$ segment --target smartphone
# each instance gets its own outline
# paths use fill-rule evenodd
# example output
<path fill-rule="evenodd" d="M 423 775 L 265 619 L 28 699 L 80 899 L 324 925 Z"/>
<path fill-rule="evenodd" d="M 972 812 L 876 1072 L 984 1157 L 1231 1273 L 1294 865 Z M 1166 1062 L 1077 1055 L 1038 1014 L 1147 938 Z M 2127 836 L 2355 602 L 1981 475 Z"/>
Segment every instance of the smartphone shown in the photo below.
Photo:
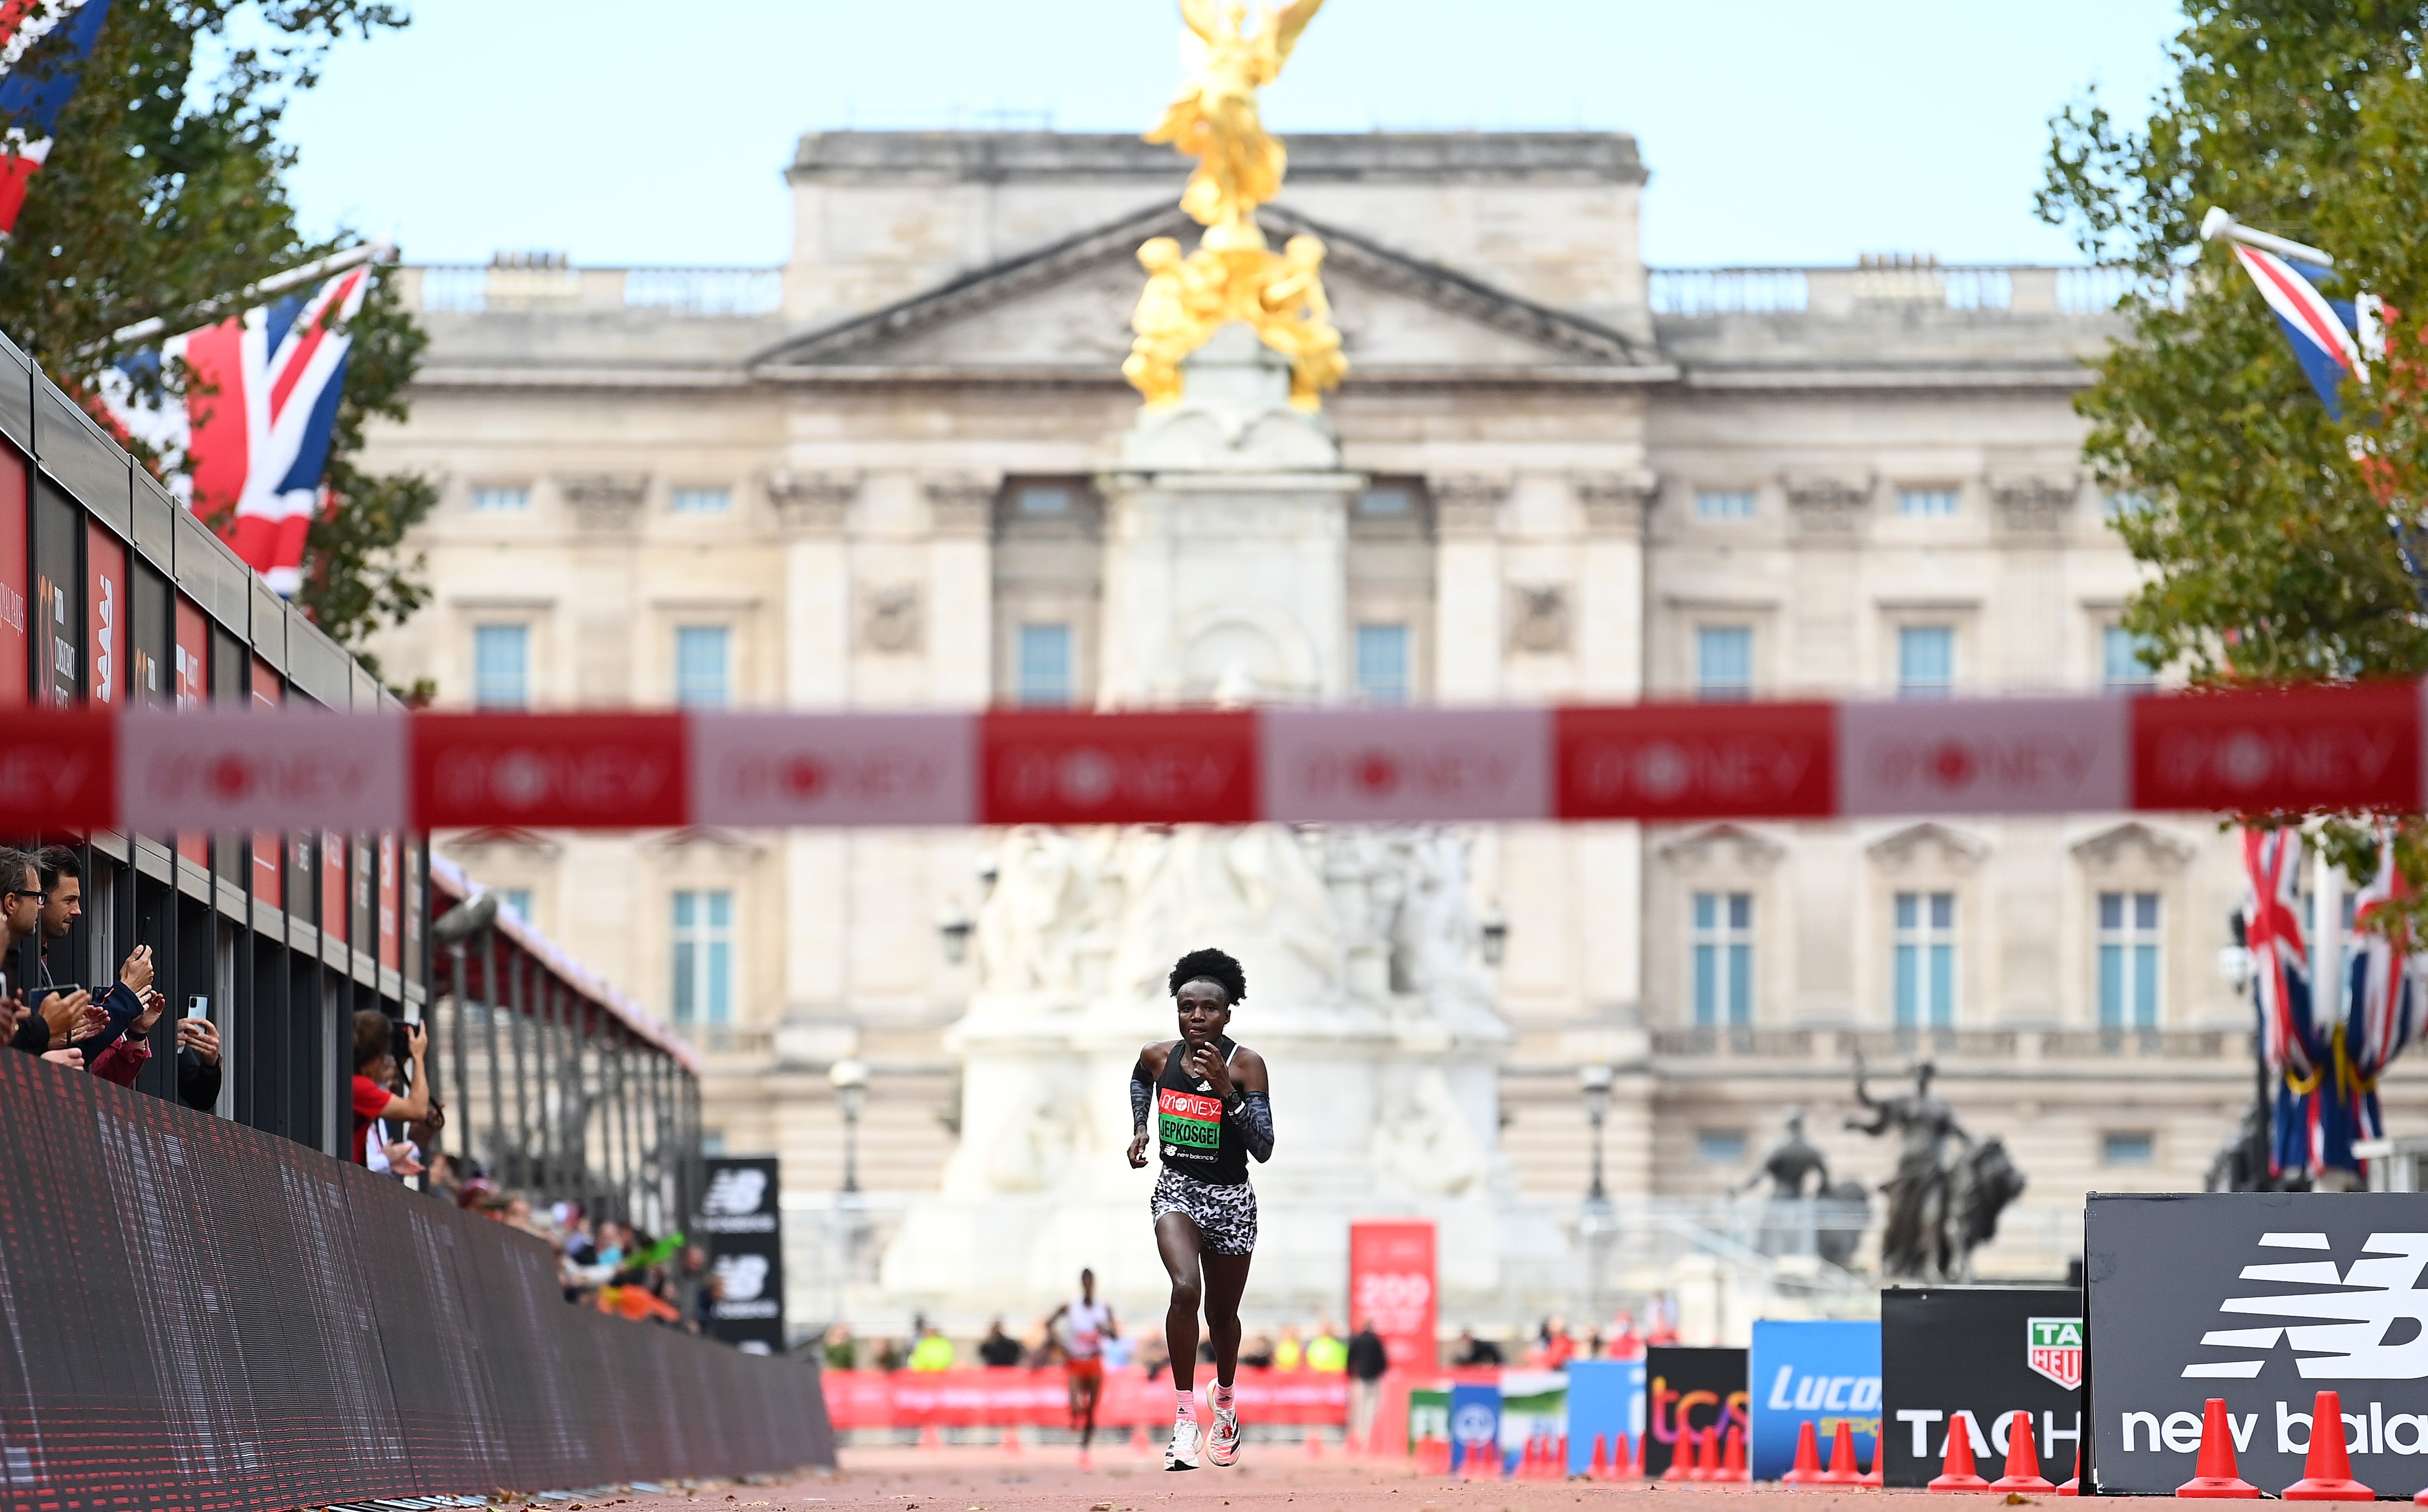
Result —
<path fill-rule="evenodd" d="M 209 1006 L 207 997 L 197 995 L 188 998 L 184 1016 L 188 1018 L 205 1019 L 209 1018 Z"/>
<path fill-rule="evenodd" d="M 48 984 L 34 990 L 38 1001 L 46 1000 L 55 993 L 62 997 L 68 997 L 90 989 L 79 984 Z"/>

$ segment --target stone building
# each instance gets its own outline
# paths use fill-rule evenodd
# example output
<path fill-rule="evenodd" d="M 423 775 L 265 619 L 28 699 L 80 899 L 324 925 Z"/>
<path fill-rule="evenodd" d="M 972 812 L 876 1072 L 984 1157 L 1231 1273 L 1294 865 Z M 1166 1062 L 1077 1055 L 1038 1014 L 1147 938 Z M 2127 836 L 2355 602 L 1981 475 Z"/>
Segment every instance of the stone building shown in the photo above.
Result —
<path fill-rule="evenodd" d="M 1326 408 L 1361 484 L 1343 504 L 1340 581 L 1315 586 L 1317 629 L 1206 620 L 1177 673 L 1142 680 L 1106 633 L 1106 470 L 1138 408 L 1119 375 L 1143 238 L 1194 231 L 1174 207 L 1184 164 L 1124 135 L 813 133 L 790 167 L 796 250 L 782 269 L 581 269 L 543 256 L 404 272 L 432 340 L 409 424 L 379 432 L 370 465 L 427 471 L 443 501 L 419 536 L 437 598 L 378 648 L 394 678 L 432 677 L 443 705 L 905 707 L 1203 700 L 1233 665 L 1273 699 L 1441 704 L 2114 689 L 2149 681 L 2115 621 L 2135 576 L 2078 462 L 2083 363 L 2117 333 L 2097 269 L 1941 267 L 1924 257 L 1811 269 L 1648 270 L 1636 252 L 1645 172 L 1631 137 L 1600 133 L 1301 136 L 1268 230 L 1319 233 L 1353 375 Z M 1927 1050 L 1969 1127 L 2004 1135 L 2033 1184 L 1989 1269 L 2046 1270 L 2073 1244 L 2082 1191 L 2192 1186 L 2249 1094 L 2248 1013 L 2216 967 L 2241 880 L 2213 821 L 2084 814 L 2057 821 L 1501 827 L 1478 843 L 1476 906 L 1508 923 L 1496 988 L 1517 1037 L 1500 1075 L 1505 1142 L 1530 1195 L 1571 1204 L 1587 1179 L 1580 1065 L 1617 1068 L 1604 1150 L 1615 1193 L 1709 1197 L 1750 1169 L 1792 1102 L 1847 1172 L 1877 1179 L 1891 1153 L 1842 1130 L 1855 1049 L 1886 1080 Z M 706 1125 L 730 1151 L 777 1151 L 800 1203 L 838 1185 L 841 1143 L 828 1065 L 856 1054 L 875 1068 L 858 1174 L 878 1194 L 930 1188 L 954 1141 L 959 1096 L 941 1037 L 973 990 L 939 932 L 978 909 L 984 834 L 686 832 L 609 836 L 458 833 L 438 845 L 708 1051 Z"/>

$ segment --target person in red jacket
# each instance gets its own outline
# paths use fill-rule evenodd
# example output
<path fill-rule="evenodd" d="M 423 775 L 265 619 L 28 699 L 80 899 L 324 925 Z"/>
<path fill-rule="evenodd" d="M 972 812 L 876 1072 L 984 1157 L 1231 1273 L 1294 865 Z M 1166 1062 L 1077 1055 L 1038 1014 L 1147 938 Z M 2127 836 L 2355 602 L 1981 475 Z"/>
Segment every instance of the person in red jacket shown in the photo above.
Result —
<path fill-rule="evenodd" d="M 382 1118 L 410 1122 L 425 1119 L 431 1111 L 425 1068 L 427 1038 L 418 1022 L 403 1025 L 411 1065 L 409 1095 L 398 1096 L 389 1090 L 398 1071 L 394 1055 L 392 1021 L 379 1009 L 358 1011 L 354 1022 L 354 1074 L 352 1084 L 353 1128 L 350 1157 L 356 1164 L 368 1164 L 367 1139 L 373 1123 Z"/>

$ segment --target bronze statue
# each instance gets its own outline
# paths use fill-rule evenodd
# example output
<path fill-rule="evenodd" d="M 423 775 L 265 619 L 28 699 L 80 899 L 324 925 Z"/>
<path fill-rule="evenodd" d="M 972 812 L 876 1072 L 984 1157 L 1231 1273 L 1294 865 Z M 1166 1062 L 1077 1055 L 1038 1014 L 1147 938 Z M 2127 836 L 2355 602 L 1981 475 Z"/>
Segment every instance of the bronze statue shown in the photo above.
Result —
<path fill-rule="evenodd" d="M 1262 125 L 1255 91 L 1275 78 L 1323 0 L 1298 0 L 1264 8 L 1255 32 L 1243 31 L 1248 8 L 1235 0 L 1181 0 L 1182 19 L 1206 54 L 1147 138 L 1198 159 L 1182 197 L 1181 206 L 1206 229 L 1197 249 L 1184 258 L 1173 238 L 1155 237 L 1140 249 L 1139 258 L 1150 276 L 1133 317 L 1134 344 L 1123 370 L 1151 409 L 1170 408 L 1182 398 L 1181 362 L 1225 323 L 1248 321 L 1265 344 L 1291 359 L 1291 404 L 1310 413 L 1320 408 L 1321 394 L 1337 385 L 1348 366 L 1320 277 L 1325 247 L 1313 236 L 1293 236 L 1281 255 L 1271 251 L 1255 219 L 1255 207 L 1278 195 L 1287 164 L 1286 149 Z"/>
<path fill-rule="evenodd" d="M 1783 1139 L 1767 1153 L 1759 1166 L 1732 1190 L 1739 1195 L 1767 1178 L 1774 1186 L 1769 1200 L 1778 1204 L 1805 1201 L 1807 1178 L 1813 1180 L 1812 1195 L 1819 1195 L 1830 1185 L 1826 1156 L 1804 1136 L 1805 1114 L 1801 1107 L 1792 1107 L 1785 1115 Z"/>
<path fill-rule="evenodd" d="M 2024 1189 L 2025 1179 L 1996 1137 L 1976 1145 L 1946 1103 L 1929 1094 L 1936 1067 L 1927 1059 L 1916 1065 L 1914 1093 L 1876 1101 L 1868 1093 L 1861 1051 L 1855 1057 L 1855 1092 L 1858 1102 L 1873 1114 L 1869 1123 L 1850 1116 L 1845 1126 L 1876 1136 L 1894 1130 L 1902 1141 L 1895 1171 L 1882 1188 L 1889 1204 L 1881 1244 L 1881 1273 L 1886 1277 L 1945 1280 L 1971 1278 L 1971 1253 L 1994 1236 L 1998 1215 Z"/>

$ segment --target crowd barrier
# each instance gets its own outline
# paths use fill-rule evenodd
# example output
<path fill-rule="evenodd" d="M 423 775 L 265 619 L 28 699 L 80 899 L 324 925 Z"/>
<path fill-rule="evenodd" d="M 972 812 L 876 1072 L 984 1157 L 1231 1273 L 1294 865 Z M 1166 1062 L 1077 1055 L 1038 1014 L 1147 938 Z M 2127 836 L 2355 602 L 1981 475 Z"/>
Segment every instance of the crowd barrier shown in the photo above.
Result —
<path fill-rule="evenodd" d="M 835 1429 L 955 1427 L 1068 1426 L 1071 1421 L 1065 1372 L 1055 1367 L 1034 1371 L 1015 1368 L 965 1369 L 933 1372 L 830 1372 L 822 1378 L 827 1406 Z M 1243 1369 L 1239 1370 L 1234 1390 L 1243 1416 L 1255 1423 L 1338 1427 L 1347 1422 L 1348 1381 L 1342 1373 Z M 1128 1368 L 1107 1372 L 1096 1412 L 1099 1426 L 1167 1426 L 1173 1419 L 1173 1400 L 1169 1373 Z M 1211 1367 L 1203 1367 L 1199 1384 L 1211 1380 Z"/>
<path fill-rule="evenodd" d="M 382 1497 L 464 1494 L 789 1471 L 833 1462 L 833 1441 L 813 1364 L 751 1356 L 685 1334 L 567 1305 L 541 1242 L 292 1143 L 15 1053 L 0 1059 L 0 1509 L 156 1508 L 255 1512 Z"/>
<path fill-rule="evenodd" d="M 2279 690 L 2121 696 L 1489 708 L 1214 710 L 1096 714 L 1016 710 L 964 714 L 617 713 L 535 714 L 358 713 L 228 708 L 25 711 L 0 728 L 0 828 L 172 830 L 906 825 L 1797 819 L 1910 815 L 2427 808 L 2420 682 L 2386 682 Z"/>

